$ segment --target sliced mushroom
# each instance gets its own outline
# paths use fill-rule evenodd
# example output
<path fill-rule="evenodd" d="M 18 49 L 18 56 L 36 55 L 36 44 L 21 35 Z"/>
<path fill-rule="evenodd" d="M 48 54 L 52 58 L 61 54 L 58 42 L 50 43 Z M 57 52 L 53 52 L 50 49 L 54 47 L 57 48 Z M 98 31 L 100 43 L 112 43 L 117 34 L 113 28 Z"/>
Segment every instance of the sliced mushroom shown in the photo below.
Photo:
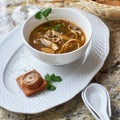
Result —
<path fill-rule="evenodd" d="M 52 37 L 54 36 L 52 30 L 48 30 L 46 33 L 47 36 Z"/>
<path fill-rule="evenodd" d="M 53 49 L 49 48 L 41 48 L 41 52 L 42 51 L 46 53 L 49 53 L 54 54 L 55 52 Z"/>
<path fill-rule="evenodd" d="M 40 39 L 38 38 L 36 39 L 34 39 L 33 42 L 34 44 L 38 44 L 40 41 Z"/>
<path fill-rule="evenodd" d="M 61 41 L 62 40 L 58 37 L 53 37 L 55 38 L 51 38 L 51 41 L 55 43 L 57 43 Z"/>
<path fill-rule="evenodd" d="M 56 44 L 50 41 L 45 38 L 41 38 L 41 40 L 42 44 L 46 46 L 47 47 L 52 48 L 54 50 L 58 50 L 59 48 Z"/>

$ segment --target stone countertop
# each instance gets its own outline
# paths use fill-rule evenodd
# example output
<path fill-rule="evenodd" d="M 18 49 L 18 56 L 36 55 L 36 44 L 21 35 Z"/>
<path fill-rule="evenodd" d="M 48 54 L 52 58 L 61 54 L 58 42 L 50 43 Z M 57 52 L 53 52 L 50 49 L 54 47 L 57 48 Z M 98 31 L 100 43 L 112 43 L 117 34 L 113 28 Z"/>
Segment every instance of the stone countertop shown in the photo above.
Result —
<path fill-rule="evenodd" d="M 92 82 L 96 82 L 101 84 L 106 87 L 110 95 L 111 100 L 112 114 L 111 120 L 120 120 L 120 21 L 114 21 L 104 20 L 104 21 L 109 28 L 110 30 L 110 52 L 108 57 L 103 67 L 102 68 L 93 79 Z M 63 104 L 49 110 L 42 113 L 37 114 L 33 115 L 21 114 L 11 112 L 6 110 L 2 108 L 0 108 L 0 120 L 94 120 L 93 116 L 91 114 L 85 106 L 80 96 L 80 94 L 79 94 L 74 97 L 74 98 Z M 21 7 L 25 5 L 24 0 L 1 0 L 0 3 L 0 40 L 1 40 L 16 26 L 22 22 L 27 18 L 26 16 L 28 15 L 25 9 L 23 9 L 22 13 L 19 14 L 18 11 Z M 76 4 L 80 1 L 74 0 L 45 0 L 40 0 L 43 2 L 29 0 L 31 1 L 29 2 L 36 4 L 38 8 L 49 7 L 63 7 L 65 6 L 69 7 L 69 3 L 73 1 L 73 6 L 71 7 L 74 7 L 74 3 Z"/>

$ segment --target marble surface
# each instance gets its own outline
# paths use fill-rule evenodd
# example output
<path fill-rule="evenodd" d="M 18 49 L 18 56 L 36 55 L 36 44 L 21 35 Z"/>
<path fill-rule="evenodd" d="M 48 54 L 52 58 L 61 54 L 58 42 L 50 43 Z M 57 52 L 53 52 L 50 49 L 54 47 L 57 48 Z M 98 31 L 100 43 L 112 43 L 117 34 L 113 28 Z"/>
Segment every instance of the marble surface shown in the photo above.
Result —
<path fill-rule="evenodd" d="M 93 79 L 92 82 L 96 82 L 101 84 L 106 87 L 110 95 L 111 101 L 112 115 L 111 120 L 120 120 L 120 21 L 115 21 L 103 20 L 109 28 L 110 30 L 110 52 L 108 57 L 103 67 L 102 68 Z M 42 113 L 37 114 L 33 115 L 21 114 L 11 112 L 6 110 L 2 108 L 0 108 L 0 120 L 94 120 L 93 116 L 91 114 L 85 106 L 80 96 L 80 94 L 79 94 L 69 101 L 63 104 L 49 110 Z M 25 7 L 24 8 L 25 2 L 24 0 L 1 0 L 0 3 L 0 43 L 8 33 L 16 26 L 26 20 L 29 15 Z M 73 3 L 72 7 L 77 7 L 73 5 L 76 4 L 80 1 L 74 0 L 45 0 L 35 0 L 30 0 L 31 5 L 30 6 L 30 7 L 35 9 L 35 4 L 38 8 L 49 7 L 70 7 L 70 2 L 74 2 Z M 22 5 L 22 12 L 18 12 L 21 8 Z M 29 14 L 32 14 L 32 10 L 31 13 Z"/>

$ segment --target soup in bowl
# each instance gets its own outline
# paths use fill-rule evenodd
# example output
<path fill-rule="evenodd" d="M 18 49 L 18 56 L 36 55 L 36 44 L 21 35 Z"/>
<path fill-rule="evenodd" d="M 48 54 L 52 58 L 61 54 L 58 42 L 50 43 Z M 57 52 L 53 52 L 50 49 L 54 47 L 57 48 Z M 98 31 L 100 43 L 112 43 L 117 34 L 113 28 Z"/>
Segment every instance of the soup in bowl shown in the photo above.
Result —
<path fill-rule="evenodd" d="M 23 39 L 28 48 L 35 57 L 44 62 L 53 65 L 61 65 L 68 64 L 78 59 L 85 54 L 86 51 L 89 44 L 92 33 L 92 30 L 91 25 L 88 19 L 82 14 L 78 11 L 74 9 L 68 8 L 53 8 L 55 9 L 50 9 L 49 13 L 51 13 L 48 15 L 44 14 L 45 10 L 39 12 L 33 16 L 28 19 L 24 24 L 22 33 L 23 35 Z"/>

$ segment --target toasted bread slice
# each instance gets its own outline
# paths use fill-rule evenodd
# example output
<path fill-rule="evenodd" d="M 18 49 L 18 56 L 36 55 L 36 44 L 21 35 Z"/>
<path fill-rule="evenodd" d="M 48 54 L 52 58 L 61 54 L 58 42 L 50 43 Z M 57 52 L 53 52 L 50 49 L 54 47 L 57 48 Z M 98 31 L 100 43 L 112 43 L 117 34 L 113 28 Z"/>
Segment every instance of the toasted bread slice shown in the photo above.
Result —
<path fill-rule="evenodd" d="M 29 96 L 37 93 L 43 90 L 44 89 L 45 89 L 47 83 L 36 70 L 32 70 L 32 71 L 27 72 L 17 77 L 16 80 L 18 84 L 26 96 Z"/>

